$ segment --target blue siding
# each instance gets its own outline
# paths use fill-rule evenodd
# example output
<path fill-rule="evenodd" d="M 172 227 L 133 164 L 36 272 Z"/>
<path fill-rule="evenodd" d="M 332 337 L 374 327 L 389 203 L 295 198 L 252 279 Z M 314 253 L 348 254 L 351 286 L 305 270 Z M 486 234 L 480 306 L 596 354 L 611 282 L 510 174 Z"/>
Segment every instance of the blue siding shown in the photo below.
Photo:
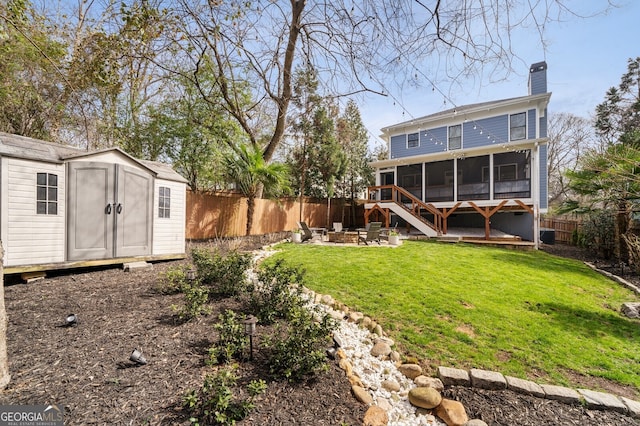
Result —
<path fill-rule="evenodd" d="M 547 111 L 545 108 L 545 112 L 544 117 L 542 117 L 541 116 L 539 125 L 540 127 L 540 137 L 547 137 Z"/>
<path fill-rule="evenodd" d="M 535 109 L 532 109 L 528 111 L 527 125 L 528 127 L 527 135 L 528 133 L 528 139 L 535 139 L 536 137 L 536 113 Z"/>
<path fill-rule="evenodd" d="M 426 154 L 431 154 L 446 151 L 447 147 L 447 131 L 446 127 L 426 131 L 421 129 L 419 136 L 419 147 L 411 148 L 407 148 L 406 138 L 406 134 L 391 136 L 391 158 L 403 158 Z"/>
<path fill-rule="evenodd" d="M 530 72 L 530 80 L 529 84 L 530 94 L 533 95 L 547 93 L 547 64 L 543 62 L 532 64 Z"/>
<path fill-rule="evenodd" d="M 405 155 L 400 155 L 406 151 L 406 135 L 401 135 L 391 136 L 390 153 L 390 158 L 397 158 Z"/>
<path fill-rule="evenodd" d="M 423 130 L 420 133 L 420 141 L 421 149 L 424 149 L 423 153 L 428 154 L 446 151 L 447 149 L 447 127 L 440 127 L 435 129 Z"/>
<path fill-rule="evenodd" d="M 509 114 L 504 114 L 498 116 L 461 123 L 452 122 L 452 125 L 459 124 L 463 125 L 462 138 L 462 149 L 476 148 L 493 145 L 509 143 Z M 391 158 L 404 158 L 447 151 L 447 125 L 433 129 L 419 130 L 419 147 L 407 148 L 407 134 L 395 135 L 391 137 Z M 536 109 L 529 109 L 527 113 L 527 139 L 536 139 L 536 125 L 540 124 L 540 137 L 546 137 L 546 118 L 540 118 L 539 123 L 536 119 Z"/>
<path fill-rule="evenodd" d="M 464 123 L 463 128 L 463 148 L 475 148 L 494 144 L 493 142 L 495 139 L 495 144 L 504 143 L 509 140 L 508 131 L 509 126 L 508 115 L 498 116 Z M 473 128 L 475 124 L 476 129 Z"/>
<path fill-rule="evenodd" d="M 547 158 L 547 145 L 541 145 L 539 149 L 540 178 L 539 182 L 540 186 L 540 208 L 544 209 L 548 208 L 548 181 Z"/>
<path fill-rule="evenodd" d="M 508 212 L 499 212 L 491 217 L 491 227 L 512 235 L 518 235 L 523 239 L 529 241 L 533 241 L 534 234 L 533 229 L 534 218 L 532 214 L 529 213 L 519 214 Z"/>

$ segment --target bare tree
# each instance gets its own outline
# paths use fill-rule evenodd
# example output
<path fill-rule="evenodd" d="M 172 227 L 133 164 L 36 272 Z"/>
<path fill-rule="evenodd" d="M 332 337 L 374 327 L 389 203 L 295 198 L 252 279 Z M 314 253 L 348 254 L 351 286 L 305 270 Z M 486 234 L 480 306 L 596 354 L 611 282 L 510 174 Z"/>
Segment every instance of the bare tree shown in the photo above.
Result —
<path fill-rule="evenodd" d="M 549 204 L 558 205 L 570 198 L 569 180 L 566 175 L 566 171 L 575 171 L 584 154 L 593 150 L 597 150 L 592 121 L 569 113 L 550 114 L 548 125 L 548 174 Z"/>
<path fill-rule="evenodd" d="M 176 34 L 176 44 L 180 45 L 186 58 L 193 64 L 193 78 L 197 81 L 199 72 L 207 66 L 218 76 L 218 85 L 229 113 L 235 118 L 247 134 L 252 144 L 262 150 L 265 160 L 270 161 L 285 135 L 287 115 L 291 100 L 293 70 L 299 66 L 317 69 L 319 81 L 335 96 L 346 96 L 366 92 L 384 95 L 392 85 L 418 84 L 431 87 L 436 78 L 425 73 L 432 61 L 445 62 L 448 78 L 456 79 L 470 74 L 484 67 L 491 67 L 494 75 L 508 75 L 517 56 L 512 52 L 511 35 L 519 28 L 535 28 L 537 36 L 544 42 L 544 30 L 549 23 L 575 13 L 566 6 L 564 0 L 538 2 L 495 0 L 490 2 L 438 1 L 431 5 L 421 1 L 401 0 L 386 2 L 371 0 L 356 2 L 340 0 L 308 2 L 304 0 L 275 1 L 265 0 L 252 2 L 211 0 L 179 0 L 183 34 Z M 273 118 L 271 127 L 257 126 L 253 118 L 256 111 L 272 113 Z M 244 97 L 248 85 L 252 94 L 251 100 Z"/>

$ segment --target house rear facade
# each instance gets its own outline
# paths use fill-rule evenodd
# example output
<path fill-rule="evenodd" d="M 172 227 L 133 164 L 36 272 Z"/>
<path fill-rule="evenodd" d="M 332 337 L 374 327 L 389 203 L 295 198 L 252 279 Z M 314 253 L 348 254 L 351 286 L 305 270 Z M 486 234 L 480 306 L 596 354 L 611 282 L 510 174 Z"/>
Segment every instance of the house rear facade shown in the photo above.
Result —
<path fill-rule="evenodd" d="M 371 163 L 376 171 L 376 186 L 369 188 L 365 213 L 367 221 L 375 218 L 384 222 L 387 226 L 406 225 L 430 237 L 446 235 L 454 229 L 481 229 L 485 239 L 491 239 L 492 231 L 497 231 L 537 245 L 539 241 L 539 216 L 548 209 L 547 190 L 547 164 L 548 150 L 547 127 L 547 110 L 551 94 L 547 90 L 547 63 L 539 62 L 530 66 L 528 94 L 524 96 L 463 106 L 382 128 L 382 134 L 388 145 L 389 158 Z"/>

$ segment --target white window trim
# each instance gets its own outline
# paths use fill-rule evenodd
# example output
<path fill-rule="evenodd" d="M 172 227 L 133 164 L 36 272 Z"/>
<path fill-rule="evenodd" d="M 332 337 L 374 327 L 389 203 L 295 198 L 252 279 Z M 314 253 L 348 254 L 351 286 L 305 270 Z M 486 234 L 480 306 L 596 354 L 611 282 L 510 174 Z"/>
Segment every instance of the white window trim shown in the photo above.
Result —
<path fill-rule="evenodd" d="M 158 193 L 158 219 L 171 219 L 171 188 L 167 186 L 159 186 Z M 169 207 L 164 206 L 161 202 L 164 200 L 169 200 Z M 164 195 L 161 196 L 160 193 L 163 189 Z M 169 191 L 169 195 L 167 197 L 166 193 L 167 189 Z"/>
<path fill-rule="evenodd" d="M 520 141 L 528 139 L 528 112 L 526 111 L 522 111 L 518 112 L 508 114 L 509 120 L 509 125 L 508 129 L 509 135 L 509 141 Z M 511 120 L 513 115 L 518 115 L 520 114 L 524 114 L 525 119 L 524 132 L 524 137 L 520 139 L 513 139 L 512 136 L 512 131 Z"/>
<path fill-rule="evenodd" d="M 419 132 L 415 132 L 413 133 L 408 133 L 406 136 L 406 149 L 412 149 L 419 148 L 420 146 L 420 134 Z M 409 146 L 409 136 L 411 135 L 417 135 L 417 145 L 415 146 Z"/>
<path fill-rule="evenodd" d="M 447 126 L 447 151 L 455 150 L 459 150 L 463 149 L 464 145 L 464 135 L 463 137 L 464 129 L 463 131 L 464 127 L 461 122 L 460 124 L 456 124 L 450 125 Z M 450 131 L 451 127 L 455 127 L 457 126 L 461 127 L 460 128 L 460 147 L 458 148 L 451 148 L 450 145 Z"/>

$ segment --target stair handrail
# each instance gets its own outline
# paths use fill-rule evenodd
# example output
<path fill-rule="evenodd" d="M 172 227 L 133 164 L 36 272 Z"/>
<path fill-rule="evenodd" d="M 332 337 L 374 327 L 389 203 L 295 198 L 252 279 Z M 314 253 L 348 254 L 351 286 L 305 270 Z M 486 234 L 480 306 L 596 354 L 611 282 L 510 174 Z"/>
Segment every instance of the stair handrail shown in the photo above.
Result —
<path fill-rule="evenodd" d="M 405 189 L 394 185 L 381 185 L 379 186 L 372 186 L 368 187 L 368 201 L 375 202 L 380 202 L 389 201 L 397 204 L 408 210 L 417 218 L 438 232 L 441 232 L 441 226 L 443 219 L 442 212 L 430 204 L 426 204 Z M 377 200 L 371 197 L 371 194 L 384 189 L 390 189 L 392 192 L 391 200 Z M 432 224 L 425 220 L 421 215 L 421 209 L 424 209 L 434 215 L 434 223 Z M 411 209 L 408 209 L 401 200 L 400 194 L 411 201 Z"/>

